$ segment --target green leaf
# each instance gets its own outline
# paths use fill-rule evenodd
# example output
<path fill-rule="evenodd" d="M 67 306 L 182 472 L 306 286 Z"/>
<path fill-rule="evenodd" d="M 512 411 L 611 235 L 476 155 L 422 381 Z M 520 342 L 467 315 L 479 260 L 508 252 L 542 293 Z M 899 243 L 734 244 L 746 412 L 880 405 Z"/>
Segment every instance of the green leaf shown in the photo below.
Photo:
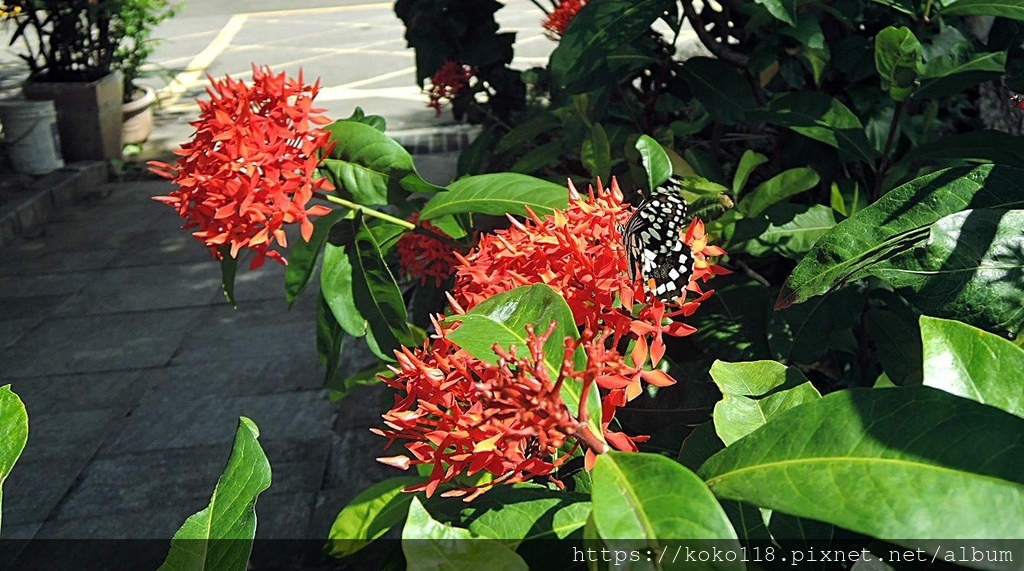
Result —
<path fill-rule="evenodd" d="M 709 372 L 723 394 L 723 399 L 716 404 L 713 415 L 716 432 L 723 442 L 728 446 L 763 425 L 780 412 L 820 398 L 820 394 L 799 370 L 774 361 L 762 361 L 731 363 L 716 360 Z"/>
<path fill-rule="evenodd" d="M 417 476 L 391 478 L 377 483 L 363 491 L 348 503 L 337 516 L 331 527 L 326 548 L 331 556 L 341 558 L 357 552 L 405 520 L 411 504 L 416 495 L 401 491 L 407 487 L 423 482 L 425 478 Z"/>
<path fill-rule="evenodd" d="M 348 335 L 359 337 L 366 335 L 367 327 L 367 321 L 356 306 L 353 291 L 353 272 L 349 257 L 344 246 L 338 246 L 327 244 L 324 250 L 324 261 L 320 277 L 321 283 L 321 293 L 337 322 Z"/>
<path fill-rule="evenodd" d="M 920 320 L 921 334 L 923 345 L 923 384 L 994 407 L 1024 418 L 1024 394 L 1019 377 L 1024 368 L 1024 350 L 1007 340 L 995 335 L 959 322 L 922 316 Z"/>
<path fill-rule="evenodd" d="M 289 263 L 285 270 L 285 290 L 287 303 L 290 307 L 298 297 L 307 287 L 315 271 L 316 262 L 333 226 L 346 215 L 346 210 L 336 210 L 319 218 L 313 223 L 314 230 L 309 242 L 300 239 L 292 245 L 287 258 Z"/>
<path fill-rule="evenodd" d="M 336 188 L 337 192 L 361 205 L 368 206 L 389 204 L 400 190 L 411 192 L 435 192 L 444 189 L 423 181 L 416 172 L 411 155 L 398 143 L 374 127 L 356 120 L 339 120 L 326 127 L 336 144 L 330 155 L 323 160 L 320 169 Z"/>
<path fill-rule="evenodd" d="M 23 402 L 11 389 L 11 384 L 0 387 L 0 500 L 2 500 L 2 485 L 21 454 L 27 442 L 29 425 L 27 413 Z"/>
<path fill-rule="evenodd" d="M 636 143 L 636 149 L 640 153 L 644 167 L 647 173 L 649 188 L 652 191 L 669 179 L 672 174 L 672 166 L 668 155 L 660 144 L 654 139 L 646 135 L 641 135 Z"/>
<path fill-rule="evenodd" d="M 734 196 L 739 197 L 741 190 L 745 187 L 750 175 L 757 166 L 768 162 L 768 157 L 749 149 L 743 153 L 740 159 L 733 179 L 732 190 Z"/>
<path fill-rule="evenodd" d="M 865 299 L 863 293 L 853 288 L 848 288 L 784 309 L 773 314 L 769 324 L 769 344 L 776 358 L 789 363 L 811 364 L 825 354 L 830 347 L 841 344 L 842 334 L 855 324 L 864 306 Z"/>
<path fill-rule="evenodd" d="M 704 541 L 718 540 L 714 545 L 727 549 L 739 549 L 736 533 L 722 508 L 703 482 L 692 472 L 680 464 L 660 455 L 641 453 L 612 452 L 599 455 L 593 470 L 592 511 L 597 530 L 611 549 L 627 548 L 645 552 L 662 553 L 672 540 L 689 539 L 695 546 Z M 664 569 L 744 569 L 742 562 L 710 562 L 705 566 L 665 560 L 660 567 Z"/>
<path fill-rule="evenodd" d="M 931 59 L 925 65 L 919 88 L 913 93 L 916 99 L 942 97 L 956 94 L 982 83 L 999 77 L 1005 70 L 1007 56 L 1005 51 L 977 55 L 965 61 L 961 61 L 953 56 Z"/>
<path fill-rule="evenodd" d="M 736 207 L 739 212 L 747 216 L 752 217 L 759 215 L 767 208 L 792 196 L 810 189 L 816 186 L 820 179 L 818 174 L 810 168 L 801 167 L 787 170 L 758 185 L 751 193 L 747 194 L 739 202 Z"/>
<path fill-rule="evenodd" d="M 796 26 L 796 0 L 755 0 L 755 3 L 764 6 L 773 17 L 791 26 Z"/>
<path fill-rule="evenodd" d="M 870 269 L 871 273 L 885 280 L 923 312 L 964 321 L 991 331 L 1005 332 L 1009 336 L 1016 336 L 1024 324 L 1024 313 L 1020 301 L 1024 295 L 1024 234 L 1020 231 L 1024 224 L 1024 210 L 1009 210 L 985 208 L 960 212 L 943 218 L 932 225 L 926 239 L 914 247 L 876 265 Z"/>
<path fill-rule="evenodd" d="M 418 499 L 414 497 L 409 508 L 407 520 L 402 532 L 402 549 L 408 563 L 408 571 L 422 571 L 442 569 L 456 571 L 478 571 L 483 567 L 500 571 L 527 571 L 528 567 L 519 555 L 499 541 L 477 538 L 468 530 L 435 521 L 424 508 Z"/>
<path fill-rule="evenodd" d="M 332 391 L 329 397 L 332 402 L 336 402 L 344 398 L 355 389 L 360 386 L 375 386 L 381 383 L 380 375 L 389 378 L 394 378 L 394 374 L 386 363 L 378 362 L 342 378 L 335 370 L 323 387 Z"/>
<path fill-rule="evenodd" d="M 908 386 L 921 384 L 922 376 L 922 344 L 918 320 L 919 314 L 902 298 L 893 292 L 886 290 L 877 290 L 871 293 L 873 297 L 878 297 L 886 302 L 886 309 L 873 308 L 864 315 L 869 334 L 876 347 L 876 353 L 889 382 L 889 386 Z"/>
<path fill-rule="evenodd" d="M 565 209 L 568 204 L 568 192 L 565 186 L 519 173 L 497 173 L 465 177 L 452 183 L 447 192 L 438 193 L 430 199 L 420 212 L 420 219 L 430 219 L 445 215 L 471 212 L 494 215 L 503 215 L 507 213 L 526 215 L 526 207 L 530 208 L 539 216 L 550 214 L 554 208 Z"/>
<path fill-rule="evenodd" d="M 1020 516 L 1024 498 L 1024 421 L 1007 413 L 927 387 L 889 389 L 855 389 L 839 391 L 777 415 L 770 422 L 711 458 L 699 472 L 716 495 L 824 522 L 907 546 L 915 545 L 915 538 L 985 538 L 1022 537 L 1024 521 Z"/>
<path fill-rule="evenodd" d="M 590 131 L 590 136 L 584 140 L 581 159 L 593 179 L 599 179 L 606 181 L 610 179 L 611 165 L 611 156 L 608 136 L 600 123 L 594 123 Z"/>
<path fill-rule="evenodd" d="M 943 16 L 959 16 L 984 15 L 1001 17 L 1020 21 L 1024 21 L 1024 6 L 1017 0 L 954 0 L 946 2 L 940 13 Z"/>
<path fill-rule="evenodd" d="M 867 138 L 862 124 L 857 116 L 840 101 L 822 93 L 803 91 L 789 93 L 772 99 L 766 110 L 754 112 L 749 119 L 766 121 L 784 126 L 800 134 L 836 148 L 848 159 L 870 162 L 874 160 L 875 152 Z"/>
<path fill-rule="evenodd" d="M 317 307 L 316 318 L 316 346 L 318 359 L 325 368 L 325 384 L 331 380 L 336 374 L 345 337 L 345 333 L 335 319 L 329 306 L 324 298 L 320 295 L 320 302 Z"/>
<path fill-rule="evenodd" d="M 867 275 L 871 266 L 923 241 L 927 236 L 929 226 L 944 216 L 969 208 L 993 208 L 1024 207 L 1024 200 L 1019 191 L 1019 183 L 1024 177 L 1024 170 L 995 165 L 984 165 L 972 168 L 951 168 L 928 174 L 895 188 L 877 201 L 839 224 L 819 239 L 812 250 L 795 268 L 781 291 L 776 307 L 783 308 L 823 293 L 851 280 Z"/>
<path fill-rule="evenodd" d="M 1019 136 L 992 130 L 978 130 L 941 137 L 934 141 L 911 148 L 896 165 L 901 165 L 928 162 L 946 166 L 961 165 L 971 163 L 995 163 L 1024 169 L 1024 140 Z"/>
<path fill-rule="evenodd" d="M 556 84 L 571 94 L 581 93 L 605 86 L 623 76 L 625 71 L 646 63 L 652 57 L 644 54 L 633 45 L 664 12 L 674 9 L 673 3 L 668 0 L 604 0 L 586 5 L 577 14 L 549 58 L 549 68 Z"/>
<path fill-rule="evenodd" d="M 562 127 L 562 120 L 553 113 L 544 111 L 524 121 L 502 136 L 498 143 L 494 148 L 494 153 L 505 153 L 520 146 L 533 144 L 540 138 Z"/>
<path fill-rule="evenodd" d="M 407 313 L 404 299 L 383 255 L 381 238 L 368 229 L 365 219 L 360 219 L 360 230 L 354 238 L 354 243 L 347 250 L 351 272 L 353 300 L 358 313 L 364 317 L 380 352 L 388 356 L 402 345 L 413 345 L 413 337 L 407 321 Z"/>
<path fill-rule="evenodd" d="M 703 57 L 694 57 L 686 60 L 679 70 L 679 76 L 688 83 L 695 97 L 707 110 L 714 119 L 729 124 L 744 121 L 748 112 L 753 111 L 757 106 L 748 81 L 733 67 L 718 59 Z"/>
<path fill-rule="evenodd" d="M 208 507 L 189 517 L 174 535 L 169 553 L 159 571 L 208 569 L 245 571 L 256 530 L 255 504 L 259 495 L 271 486 L 271 466 L 258 441 L 259 431 L 255 423 L 245 417 L 240 417 L 239 424 L 226 468 L 217 483 Z"/>
<path fill-rule="evenodd" d="M 515 162 L 509 169 L 518 173 L 530 173 L 538 171 L 548 166 L 558 162 L 565 149 L 566 142 L 560 139 L 541 144 L 535 147 L 530 150 Z"/>
<path fill-rule="evenodd" d="M 591 512 L 589 496 L 577 493 L 553 490 L 540 486 L 519 484 L 512 486 L 497 486 L 486 494 L 474 500 L 462 515 L 473 518 L 467 528 L 477 536 L 501 540 L 510 548 L 516 549 L 522 541 L 537 539 L 562 539 L 580 533 Z"/>
<path fill-rule="evenodd" d="M 384 117 L 377 115 L 366 115 L 364 111 L 361 107 L 357 106 L 350 117 L 346 118 L 348 120 L 360 122 L 369 125 L 382 132 L 386 131 L 386 121 Z"/>
<path fill-rule="evenodd" d="M 816 240 L 837 224 L 835 213 L 831 208 L 821 205 L 786 204 L 774 205 L 757 218 L 740 220 L 728 248 L 729 253 L 746 253 L 756 256 L 765 256 L 773 253 L 795 260 L 801 259 L 813 246 Z"/>
<path fill-rule="evenodd" d="M 917 80 L 924 70 L 922 45 L 909 28 L 888 26 L 875 35 L 875 64 L 881 79 L 882 90 L 888 93 L 896 102 L 904 101 L 914 89 Z"/>

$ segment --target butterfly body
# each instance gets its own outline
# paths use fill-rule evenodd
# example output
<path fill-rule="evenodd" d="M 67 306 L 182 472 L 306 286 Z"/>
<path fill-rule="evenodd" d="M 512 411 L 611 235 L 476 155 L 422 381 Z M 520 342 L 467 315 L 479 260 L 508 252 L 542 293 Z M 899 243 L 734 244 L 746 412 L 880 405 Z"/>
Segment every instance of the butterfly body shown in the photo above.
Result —
<path fill-rule="evenodd" d="M 687 205 L 677 185 L 671 184 L 660 187 L 643 200 L 625 224 L 620 228 L 626 253 L 629 276 L 634 280 L 639 273 L 648 290 L 663 301 L 672 302 L 685 295 L 685 291 L 693 272 L 693 260 L 690 247 L 683 241 L 691 220 L 687 216 Z"/>

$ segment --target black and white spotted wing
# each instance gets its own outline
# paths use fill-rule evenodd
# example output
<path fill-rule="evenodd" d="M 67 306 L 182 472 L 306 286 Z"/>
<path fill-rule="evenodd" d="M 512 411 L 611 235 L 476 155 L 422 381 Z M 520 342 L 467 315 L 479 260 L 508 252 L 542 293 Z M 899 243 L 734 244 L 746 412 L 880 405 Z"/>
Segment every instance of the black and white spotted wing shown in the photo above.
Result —
<path fill-rule="evenodd" d="M 670 181 L 666 186 L 659 187 L 648 197 L 642 201 L 624 226 L 620 227 L 626 252 L 630 278 L 635 279 L 637 272 L 641 275 L 648 290 L 664 301 L 671 302 L 685 295 L 685 289 L 691 277 L 693 261 L 690 248 L 682 241 L 691 221 L 687 218 L 687 204 L 680 194 L 680 188 Z"/>

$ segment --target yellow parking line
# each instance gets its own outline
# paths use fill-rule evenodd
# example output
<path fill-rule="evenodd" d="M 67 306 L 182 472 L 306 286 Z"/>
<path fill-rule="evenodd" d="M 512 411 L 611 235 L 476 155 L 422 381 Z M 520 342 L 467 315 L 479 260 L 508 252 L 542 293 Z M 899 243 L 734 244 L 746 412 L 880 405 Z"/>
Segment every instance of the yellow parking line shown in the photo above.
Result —
<path fill-rule="evenodd" d="M 205 72 L 207 67 L 226 49 L 248 19 L 249 14 L 234 14 L 213 40 L 198 54 L 193 58 L 182 72 L 178 73 L 170 84 L 158 91 L 158 97 L 164 107 L 173 106 L 187 90 L 199 80 Z"/>

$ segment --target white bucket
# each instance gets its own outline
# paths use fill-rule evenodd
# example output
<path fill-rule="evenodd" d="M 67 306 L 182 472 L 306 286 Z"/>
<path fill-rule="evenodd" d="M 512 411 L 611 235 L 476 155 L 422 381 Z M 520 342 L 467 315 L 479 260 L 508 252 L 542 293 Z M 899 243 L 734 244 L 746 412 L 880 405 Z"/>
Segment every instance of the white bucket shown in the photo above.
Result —
<path fill-rule="evenodd" d="M 18 172 L 36 175 L 48 173 L 64 166 L 64 162 L 61 155 L 56 113 L 53 101 L 6 100 L 0 102 L 0 122 L 3 128 L 3 136 L 0 140 L 4 146 L 14 168 Z"/>

